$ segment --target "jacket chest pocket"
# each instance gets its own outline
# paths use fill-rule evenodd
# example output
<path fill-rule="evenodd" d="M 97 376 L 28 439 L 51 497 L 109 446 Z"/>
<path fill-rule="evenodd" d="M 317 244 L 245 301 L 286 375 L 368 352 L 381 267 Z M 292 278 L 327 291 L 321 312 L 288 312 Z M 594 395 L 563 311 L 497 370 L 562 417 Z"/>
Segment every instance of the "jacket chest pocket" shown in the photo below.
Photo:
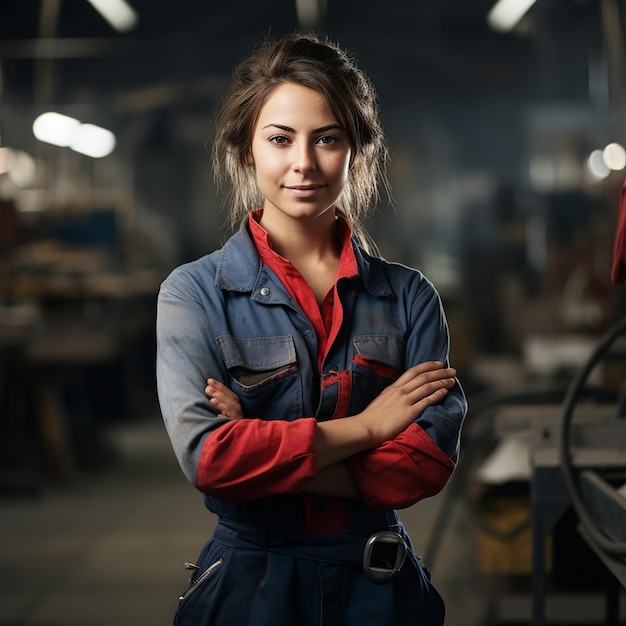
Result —
<path fill-rule="evenodd" d="M 236 338 L 230 335 L 223 335 L 216 340 L 220 352 L 231 377 L 230 387 L 239 397 L 245 417 L 272 418 L 283 418 L 288 417 L 280 409 L 281 403 L 290 407 L 293 416 L 293 408 L 302 404 L 302 392 L 294 342 L 291 336 L 248 338 Z"/>
<path fill-rule="evenodd" d="M 353 337 L 354 356 L 352 365 L 353 375 L 353 387 L 357 392 L 357 397 L 366 399 L 367 404 L 386 387 L 399 377 L 405 368 L 405 357 L 406 349 L 405 342 L 399 337 L 383 335 L 363 335 Z"/>

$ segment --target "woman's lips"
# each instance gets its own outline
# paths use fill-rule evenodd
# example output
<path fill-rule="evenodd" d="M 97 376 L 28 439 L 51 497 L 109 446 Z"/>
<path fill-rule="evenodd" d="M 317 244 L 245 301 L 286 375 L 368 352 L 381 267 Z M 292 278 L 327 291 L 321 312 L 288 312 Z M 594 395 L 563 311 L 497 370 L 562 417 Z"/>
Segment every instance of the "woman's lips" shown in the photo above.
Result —
<path fill-rule="evenodd" d="M 320 190 L 324 188 L 324 184 L 309 184 L 307 185 L 294 185 L 286 186 L 284 187 L 294 194 L 300 197 L 309 197 L 313 195 Z"/>

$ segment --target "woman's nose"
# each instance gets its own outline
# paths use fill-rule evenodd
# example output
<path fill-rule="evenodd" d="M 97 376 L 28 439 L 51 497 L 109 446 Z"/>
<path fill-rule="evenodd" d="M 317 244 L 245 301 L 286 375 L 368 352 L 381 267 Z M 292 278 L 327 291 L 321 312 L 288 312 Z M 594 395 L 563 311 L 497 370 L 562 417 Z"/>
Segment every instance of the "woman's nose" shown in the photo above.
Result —
<path fill-rule="evenodd" d="M 310 171 L 315 169 L 315 156 L 313 147 L 305 143 L 301 143 L 295 147 L 294 156 L 294 169 L 298 171 Z"/>

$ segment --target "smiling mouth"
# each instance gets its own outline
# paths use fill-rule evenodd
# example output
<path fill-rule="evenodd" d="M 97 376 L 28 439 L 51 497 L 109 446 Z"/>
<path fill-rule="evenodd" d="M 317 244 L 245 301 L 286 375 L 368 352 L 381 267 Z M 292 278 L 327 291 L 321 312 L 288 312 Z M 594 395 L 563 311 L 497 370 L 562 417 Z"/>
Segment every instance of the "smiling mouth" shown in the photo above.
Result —
<path fill-rule="evenodd" d="M 310 184 L 306 185 L 298 185 L 284 186 L 288 189 L 296 191 L 313 191 L 324 187 L 324 184 Z"/>
<path fill-rule="evenodd" d="M 291 193 L 293 197 L 303 199 L 311 199 L 317 197 L 318 192 L 326 188 L 326 184 L 306 184 L 304 185 L 285 185 L 284 188 Z"/>

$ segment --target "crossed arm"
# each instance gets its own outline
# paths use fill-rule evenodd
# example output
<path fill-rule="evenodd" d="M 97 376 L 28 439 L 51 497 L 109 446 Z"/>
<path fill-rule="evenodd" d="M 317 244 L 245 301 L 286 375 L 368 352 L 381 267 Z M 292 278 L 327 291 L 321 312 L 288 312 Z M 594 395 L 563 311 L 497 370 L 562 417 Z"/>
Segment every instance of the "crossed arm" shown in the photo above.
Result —
<path fill-rule="evenodd" d="M 305 490 L 309 493 L 334 497 L 359 497 L 359 493 L 343 461 L 360 452 L 373 449 L 385 442 L 393 439 L 407 428 L 430 406 L 440 403 L 455 384 L 455 369 L 444 367 L 440 361 L 430 361 L 411 367 L 358 414 L 341 419 L 318 422 L 316 426 L 315 441 L 317 472 L 314 478 L 310 480 Z M 244 418 L 238 398 L 230 389 L 215 379 L 208 379 L 205 392 L 212 404 L 222 415 L 235 420 Z"/>

